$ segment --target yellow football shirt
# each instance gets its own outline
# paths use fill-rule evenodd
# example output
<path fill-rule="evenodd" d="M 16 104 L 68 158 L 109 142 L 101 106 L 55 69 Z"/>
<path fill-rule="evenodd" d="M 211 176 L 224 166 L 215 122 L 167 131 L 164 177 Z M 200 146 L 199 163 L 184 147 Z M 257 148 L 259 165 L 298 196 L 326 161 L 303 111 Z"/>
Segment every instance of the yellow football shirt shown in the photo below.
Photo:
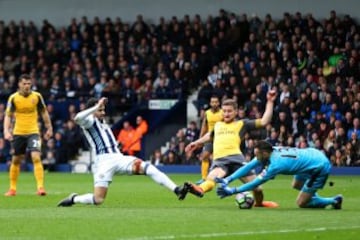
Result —
<path fill-rule="evenodd" d="M 260 118 L 255 120 L 243 120 L 235 121 L 230 123 L 226 123 L 222 121 L 217 122 L 215 125 L 213 135 L 213 156 L 214 160 L 228 156 L 242 154 L 240 148 L 241 140 L 247 131 L 257 128 L 261 127 Z"/>
<path fill-rule="evenodd" d="M 207 120 L 207 124 L 208 132 L 211 132 L 214 128 L 216 122 L 221 121 L 223 117 L 223 113 L 221 109 L 220 109 L 216 112 L 211 111 L 211 109 L 209 109 L 205 112 L 206 120 Z"/>
<path fill-rule="evenodd" d="M 27 96 L 23 96 L 18 92 L 12 94 L 9 98 L 7 103 L 6 112 L 7 116 L 14 116 L 15 120 L 13 132 L 14 135 L 21 135 L 34 134 L 39 133 L 38 118 L 38 113 L 44 110 L 46 107 L 44 100 L 40 93 L 33 91 Z"/>

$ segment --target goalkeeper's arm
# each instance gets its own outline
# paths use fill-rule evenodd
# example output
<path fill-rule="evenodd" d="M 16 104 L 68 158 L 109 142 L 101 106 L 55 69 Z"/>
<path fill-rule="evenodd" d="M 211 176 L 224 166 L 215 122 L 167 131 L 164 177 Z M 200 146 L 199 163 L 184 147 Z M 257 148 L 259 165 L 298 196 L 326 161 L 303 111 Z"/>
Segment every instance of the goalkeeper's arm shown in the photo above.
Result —
<path fill-rule="evenodd" d="M 230 176 L 226 177 L 226 181 L 229 183 L 236 179 L 238 179 L 245 176 L 252 170 L 261 165 L 261 162 L 259 161 L 255 158 L 253 158 L 250 162 L 241 167 L 232 174 Z"/>

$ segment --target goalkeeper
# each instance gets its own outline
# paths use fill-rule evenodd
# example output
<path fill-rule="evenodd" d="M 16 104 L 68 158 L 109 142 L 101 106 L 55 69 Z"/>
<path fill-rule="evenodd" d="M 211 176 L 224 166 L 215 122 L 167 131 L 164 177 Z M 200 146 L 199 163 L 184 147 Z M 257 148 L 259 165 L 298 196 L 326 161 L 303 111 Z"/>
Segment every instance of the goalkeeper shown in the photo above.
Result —
<path fill-rule="evenodd" d="M 272 179 L 278 174 L 295 175 L 292 186 L 300 192 L 297 198 L 297 205 L 301 208 L 324 208 L 330 205 L 335 209 L 341 209 L 343 198 L 341 194 L 333 197 L 327 198 L 321 197 L 316 193 L 318 189 L 322 189 L 326 182 L 331 168 L 331 164 L 327 157 L 319 150 L 312 148 L 308 148 L 302 149 L 298 148 L 278 147 L 274 147 L 269 143 L 265 141 L 259 141 L 255 148 L 255 158 L 246 165 L 240 168 L 231 175 L 225 178 L 217 178 L 216 182 L 221 184 L 217 189 L 217 194 L 222 198 L 229 196 L 233 194 L 251 190 Z M 261 166 L 263 170 L 255 179 L 239 187 L 232 188 L 227 185 L 236 179 L 246 176 L 248 172 Z"/>

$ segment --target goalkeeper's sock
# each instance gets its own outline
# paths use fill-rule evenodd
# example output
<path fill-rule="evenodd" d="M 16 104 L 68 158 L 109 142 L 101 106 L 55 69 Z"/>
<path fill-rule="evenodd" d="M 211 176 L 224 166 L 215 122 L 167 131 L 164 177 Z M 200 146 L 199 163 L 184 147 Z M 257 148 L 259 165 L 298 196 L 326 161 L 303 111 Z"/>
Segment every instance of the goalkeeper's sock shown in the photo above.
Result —
<path fill-rule="evenodd" d="M 37 185 L 37 189 L 44 188 L 44 171 L 43 166 L 39 157 L 35 157 L 33 160 L 34 171 L 34 175 L 36 180 Z"/>
<path fill-rule="evenodd" d="M 318 196 L 313 196 L 310 201 L 306 206 L 308 208 L 324 208 L 329 205 L 334 204 L 335 202 L 334 198 L 326 198 L 320 197 L 317 195 Z"/>
<path fill-rule="evenodd" d="M 159 184 L 164 186 L 170 190 L 174 192 L 177 186 L 169 177 L 152 165 L 148 163 L 142 162 L 141 165 L 144 170 L 146 175 L 150 176 L 153 180 Z"/>
<path fill-rule="evenodd" d="M 15 190 L 16 192 L 17 186 L 17 180 L 20 173 L 20 164 L 13 164 L 13 162 L 10 166 L 9 172 L 10 188 L 11 190 Z"/>
<path fill-rule="evenodd" d="M 73 197 L 73 203 L 89 204 L 94 205 L 95 205 L 94 196 L 94 194 L 90 193 L 87 194 L 79 195 Z"/>
<path fill-rule="evenodd" d="M 214 180 L 207 180 L 205 181 L 198 186 L 205 192 L 208 192 L 212 190 L 215 186 L 216 184 Z"/>

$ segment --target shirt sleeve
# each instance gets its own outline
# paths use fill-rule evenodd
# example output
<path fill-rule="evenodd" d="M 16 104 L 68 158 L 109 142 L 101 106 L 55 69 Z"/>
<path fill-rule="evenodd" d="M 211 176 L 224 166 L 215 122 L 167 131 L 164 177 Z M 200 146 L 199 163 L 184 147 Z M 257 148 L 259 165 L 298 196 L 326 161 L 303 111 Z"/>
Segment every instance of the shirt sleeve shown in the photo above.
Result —
<path fill-rule="evenodd" d="M 247 183 L 240 186 L 241 187 L 236 188 L 236 192 L 240 192 L 249 191 L 268 181 L 272 179 L 276 176 L 276 171 L 275 169 L 266 167 L 262 171 L 255 179 Z"/>
<path fill-rule="evenodd" d="M 94 116 L 92 115 L 98 108 L 98 106 L 96 104 L 95 106 L 84 110 L 76 114 L 75 118 L 74 119 L 77 124 L 87 129 L 88 128 L 89 128 L 94 124 L 95 120 Z"/>
<path fill-rule="evenodd" d="M 257 177 L 253 180 L 236 188 L 236 192 L 241 192 L 253 190 L 253 189 L 266 182 L 266 181 L 268 181 L 263 178 L 259 178 L 259 176 Z"/>
<path fill-rule="evenodd" d="M 7 103 L 5 112 L 7 116 L 11 116 L 15 109 L 15 106 L 13 102 L 14 98 L 14 95 L 11 95 L 8 100 Z"/>

